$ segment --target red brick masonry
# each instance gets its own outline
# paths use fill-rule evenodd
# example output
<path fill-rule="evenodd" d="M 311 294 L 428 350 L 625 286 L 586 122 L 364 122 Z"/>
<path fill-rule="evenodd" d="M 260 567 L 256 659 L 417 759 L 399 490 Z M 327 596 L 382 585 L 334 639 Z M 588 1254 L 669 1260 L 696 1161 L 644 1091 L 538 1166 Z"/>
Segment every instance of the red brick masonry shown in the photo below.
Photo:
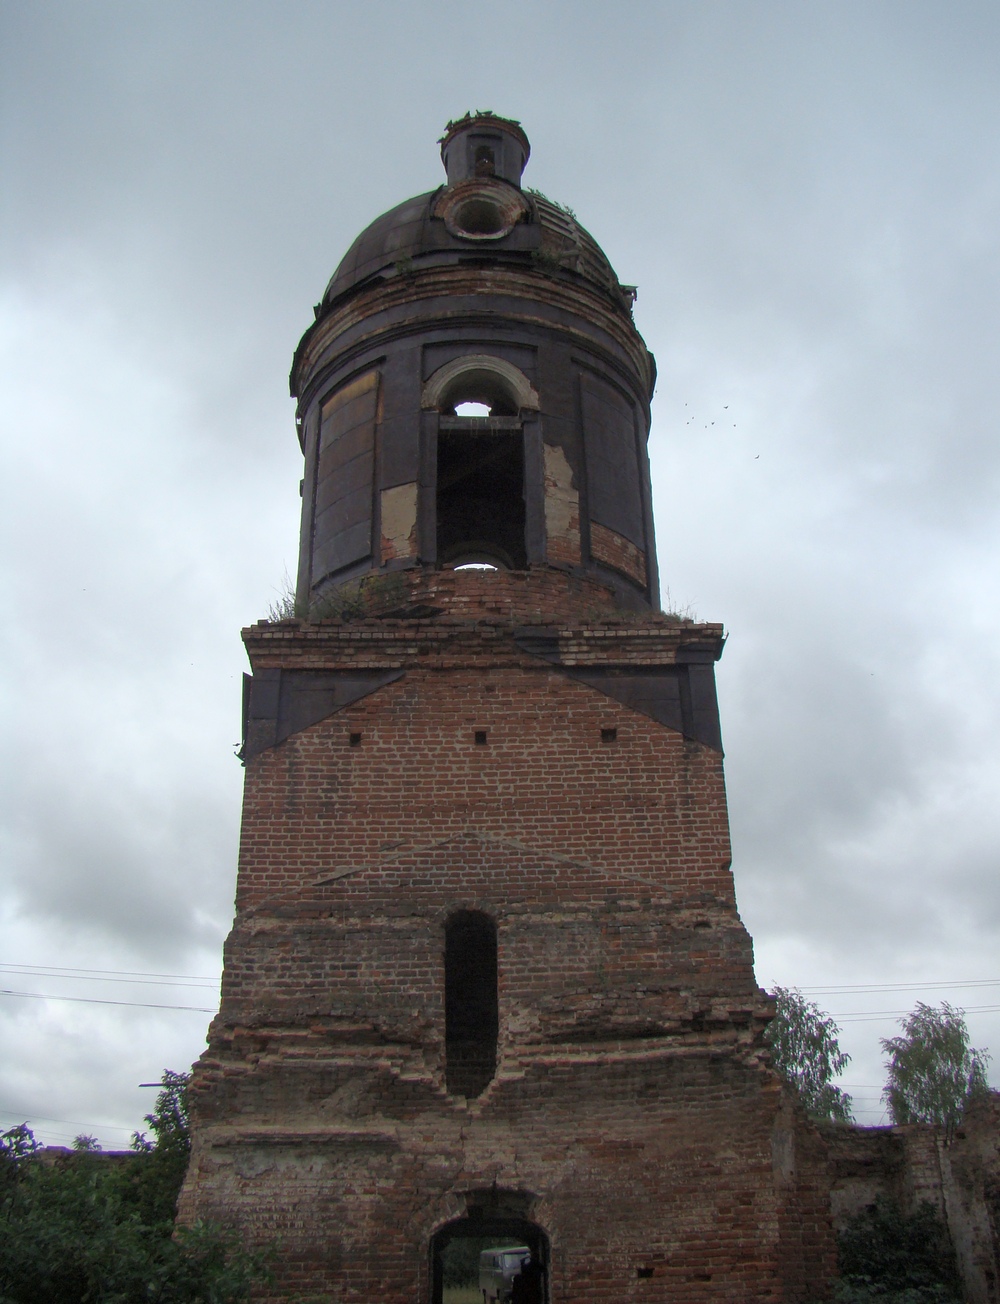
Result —
<path fill-rule="evenodd" d="M 253 669 L 402 670 L 402 677 L 255 756 L 247 765 L 236 923 L 227 945 L 222 1007 L 194 1080 L 194 1154 L 181 1215 L 236 1222 L 256 1241 L 280 1241 L 279 1289 L 389 1304 L 430 1300 L 429 1242 L 436 1230 L 494 1193 L 515 1198 L 551 1244 L 550 1297 L 554 1301 L 820 1300 L 834 1264 L 822 1144 L 790 1111 L 761 1055 L 760 1034 L 771 1008 L 754 982 L 751 942 L 736 912 L 720 753 L 578 681 L 520 648 L 514 632 L 536 609 L 565 622 L 555 630 L 564 665 L 669 668 L 696 646 L 721 647 L 720 627 L 600 613 L 600 595 L 552 572 L 530 578 L 437 574 L 436 598 L 416 579 L 413 600 L 438 603 L 438 617 L 256 626 L 244 633 Z M 449 1096 L 444 1083 L 444 923 L 456 909 L 484 911 L 497 922 L 500 1026 L 497 1076 L 478 1099 Z"/>

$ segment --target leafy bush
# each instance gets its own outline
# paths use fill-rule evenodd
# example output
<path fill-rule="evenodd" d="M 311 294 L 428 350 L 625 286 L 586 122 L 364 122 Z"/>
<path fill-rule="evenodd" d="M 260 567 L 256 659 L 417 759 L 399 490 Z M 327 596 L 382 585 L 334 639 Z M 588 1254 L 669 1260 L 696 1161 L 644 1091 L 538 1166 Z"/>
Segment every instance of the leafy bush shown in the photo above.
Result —
<path fill-rule="evenodd" d="M 836 1297 L 838 1304 L 867 1304 L 870 1300 L 883 1304 L 961 1304 L 961 1288 L 953 1249 L 947 1228 L 932 1205 L 925 1202 L 910 1216 L 905 1215 L 894 1201 L 880 1196 L 875 1203 L 856 1215 L 838 1235 L 839 1264 L 841 1276 Z"/>
<path fill-rule="evenodd" d="M 24 1124 L 0 1135 L 0 1304 L 233 1304 L 248 1299 L 251 1285 L 264 1275 L 260 1256 L 245 1253 L 233 1237 L 204 1223 L 173 1231 L 176 1202 L 187 1164 L 189 1139 L 186 1104 L 187 1075 L 166 1073 L 153 1113 L 146 1117 L 154 1139 L 136 1135 L 131 1156 L 100 1155 L 92 1138 L 79 1138 L 74 1151 L 53 1160 L 41 1156 L 31 1131 Z"/>

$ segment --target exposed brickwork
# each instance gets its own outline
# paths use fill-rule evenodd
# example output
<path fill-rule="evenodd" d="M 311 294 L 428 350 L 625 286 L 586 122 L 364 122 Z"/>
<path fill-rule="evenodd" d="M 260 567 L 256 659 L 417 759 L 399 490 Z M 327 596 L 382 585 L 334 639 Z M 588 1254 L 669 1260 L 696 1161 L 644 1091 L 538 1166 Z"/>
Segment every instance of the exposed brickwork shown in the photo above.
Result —
<path fill-rule="evenodd" d="M 643 586 L 646 582 L 646 570 L 645 559 L 641 550 L 628 540 L 613 530 L 596 523 L 591 524 L 591 556 L 619 571 Z"/>
<path fill-rule="evenodd" d="M 573 482 L 573 473 L 563 450 L 556 446 L 546 445 L 544 451 L 545 520 L 547 541 L 546 554 L 548 561 L 555 565 L 579 566 L 581 558 L 580 508 L 578 492 Z"/>
<path fill-rule="evenodd" d="M 256 759 L 248 770 L 238 907 L 244 909 L 277 892 L 300 891 L 318 876 L 350 867 L 377 866 L 382 875 L 403 850 L 433 846 L 470 832 L 526 847 L 530 855 L 579 860 L 582 869 L 567 866 L 557 887 L 590 908 L 590 876 L 595 872 L 645 883 L 648 890 L 666 892 L 675 906 L 704 901 L 734 909 L 719 757 L 546 668 L 495 668 L 485 683 L 481 675 L 429 668 L 406 677 Z M 602 728 L 617 729 L 615 746 L 601 745 Z M 489 746 L 475 746 L 474 730 L 487 730 Z M 419 767 L 401 764 L 401 754 L 421 757 Z M 349 748 L 349 733 L 361 732 L 361 747 Z M 601 879 L 596 892 L 610 890 Z"/>
<path fill-rule="evenodd" d="M 325 620 L 314 624 L 303 623 L 303 629 L 316 631 L 339 623 L 354 626 L 362 616 L 372 615 L 383 621 L 395 615 L 412 625 L 414 607 L 426 612 L 422 625 L 444 615 L 446 622 L 470 624 L 578 624 L 597 620 L 631 624 L 637 620 L 670 623 L 665 617 L 645 611 L 634 616 L 622 609 L 615 593 L 592 577 L 543 566 L 525 571 L 497 571 L 413 568 L 363 580 L 359 592 L 361 609 L 342 621 Z M 284 636 L 293 622 L 280 622 L 279 635 Z M 270 628 L 265 621 L 254 629 Z"/>
<path fill-rule="evenodd" d="M 381 559 L 383 563 L 416 556 L 417 484 L 402 484 L 382 491 L 379 516 L 381 529 Z"/>
<path fill-rule="evenodd" d="M 829 1223 L 802 1149 L 785 1182 L 775 1181 L 775 1139 L 796 1133 L 758 1049 L 769 1007 L 753 980 L 751 943 L 735 911 L 721 755 L 571 679 L 519 649 L 501 603 L 476 625 L 456 618 L 478 594 L 527 593 L 536 579 L 443 573 L 422 579 L 422 596 L 449 599 L 447 617 L 254 627 L 245 634 L 254 667 L 401 667 L 404 677 L 257 756 L 247 767 L 237 922 L 227 946 L 223 999 L 194 1087 L 195 1157 L 182 1215 L 225 1216 L 262 1241 L 282 1238 L 281 1287 L 331 1291 L 341 1300 L 428 1300 L 427 1247 L 435 1230 L 465 1210 L 465 1192 L 497 1188 L 530 1193 L 531 1216 L 550 1238 L 552 1300 L 818 1299 L 816 1282 L 830 1267 Z M 486 911 L 498 927 L 500 1031 L 497 1077 L 475 1102 L 448 1096 L 444 1085 L 442 929 L 459 907 Z M 558 630 L 563 657 L 589 664 L 670 665 L 691 646 L 718 647 L 720 628 L 620 616 Z M 544 584 L 589 606 L 591 593 L 554 574 Z"/>
<path fill-rule="evenodd" d="M 499 1185 L 534 1192 L 532 1217 L 547 1230 L 552 1247 L 551 1292 L 554 1301 L 778 1300 L 784 1297 L 778 1244 L 780 1207 L 773 1186 L 770 1125 L 777 1093 L 758 1068 L 731 1054 L 678 1054 L 611 1048 L 600 1054 L 589 1048 L 539 1058 L 518 1078 L 500 1077 L 483 1101 L 464 1107 L 396 1069 L 389 1054 L 373 1048 L 368 1059 L 329 1055 L 322 1066 L 296 1067 L 265 1051 L 242 1098 L 255 1106 L 229 1128 L 210 1128 L 213 1145 L 199 1145 L 195 1160 L 205 1195 L 200 1213 L 238 1219 L 245 1229 L 281 1235 L 286 1248 L 282 1269 L 283 1285 L 333 1292 L 336 1299 L 411 1302 L 429 1295 L 425 1247 L 432 1233 L 464 1205 L 453 1193 Z M 292 1115 L 278 1133 L 257 1121 L 272 1100 Z M 217 1089 L 231 1121 L 240 1083 L 231 1079 Z M 639 1278 L 638 1268 L 653 1269 L 653 1277 Z M 321 1086 L 322 1106 L 309 1099 Z M 224 1073 L 205 1065 L 206 1078 Z"/>

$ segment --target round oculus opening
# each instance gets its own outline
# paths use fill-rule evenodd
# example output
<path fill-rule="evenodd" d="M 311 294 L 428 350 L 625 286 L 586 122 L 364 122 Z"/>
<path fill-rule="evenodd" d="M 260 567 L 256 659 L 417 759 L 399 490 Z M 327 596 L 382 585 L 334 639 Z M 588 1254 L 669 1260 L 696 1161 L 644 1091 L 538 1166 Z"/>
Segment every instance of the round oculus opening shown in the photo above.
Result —
<path fill-rule="evenodd" d="M 502 210 L 494 201 L 483 197 L 473 197 L 460 204 L 456 210 L 453 219 L 456 227 L 465 234 L 477 236 L 495 236 L 504 233 L 507 227 Z"/>

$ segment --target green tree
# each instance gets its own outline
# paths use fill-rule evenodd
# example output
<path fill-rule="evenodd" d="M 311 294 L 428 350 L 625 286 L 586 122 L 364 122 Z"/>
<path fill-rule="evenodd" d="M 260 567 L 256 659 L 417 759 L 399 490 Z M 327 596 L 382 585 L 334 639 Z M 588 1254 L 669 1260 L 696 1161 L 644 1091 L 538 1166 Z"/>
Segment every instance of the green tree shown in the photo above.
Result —
<path fill-rule="evenodd" d="M 774 992 L 776 1014 L 765 1035 L 774 1068 L 797 1093 L 810 1116 L 819 1120 L 852 1121 L 851 1096 L 832 1083 L 832 1079 L 841 1073 L 851 1057 L 840 1049 L 838 1041 L 839 1030 L 833 1019 L 823 1013 L 815 1004 L 804 999 L 798 990 L 777 987 Z"/>
<path fill-rule="evenodd" d="M 133 1135 L 132 1148 L 136 1157 L 122 1171 L 123 1200 L 130 1200 L 144 1222 L 150 1225 L 168 1222 L 172 1224 L 176 1214 L 176 1204 L 187 1168 L 190 1154 L 190 1134 L 187 1091 L 190 1075 L 166 1070 L 161 1078 L 161 1089 L 156 1098 L 153 1111 L 144 1117 L 153 1138 L 138 1132 Z"/>
<path fill-rule="evenodd" d="M 881 1039 L 882 1048 L 887 1054 L 887 1084 L 882 1094 L 895 1124 L 926 1122 L 943 1127 L 950 1136 L 961 1120 L 967 1106 L 972 1099 L 987 1092 L 986 1066 L 990 1058 L 989 1053 L 970 1047 L 964 1012 L 944 1002 L 937 1008 L 918 1002 L 915 1010 L 899 1021 L 902 1031 L 899 1036 Z"/>
<path fill-rule="evenodd" d="M 166 1074 L 153 1113 L 146 1117 L 154 1139 L 137 1136 L 131 1156 L 101 1155 L 90 1138 L 80 1138 L 74 1151 L 53 1159 L 39 1151 L 29 1128 L 23 1125 L 0 1135 L 0 1304 L 233 1304 L 248 1299 L 251 1285 L 263 1275 L 260 1256 L 249 1255 L 229 1235 L 205 1224 L 174 1230 L 174 1212 L 187 1157 L 186 1075 Z"/>

